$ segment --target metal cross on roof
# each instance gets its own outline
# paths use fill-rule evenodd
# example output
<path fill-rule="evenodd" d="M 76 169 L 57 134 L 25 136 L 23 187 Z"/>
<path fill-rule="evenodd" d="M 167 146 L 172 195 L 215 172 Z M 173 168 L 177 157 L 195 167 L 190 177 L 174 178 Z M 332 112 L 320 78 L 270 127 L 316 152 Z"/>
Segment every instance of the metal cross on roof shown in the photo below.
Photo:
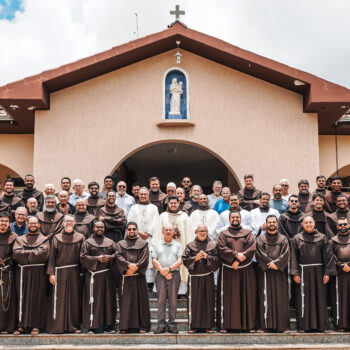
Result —
<path fill-rule="evenodd" d="M 175 10 L 171 10 L 170 13 L 171 15 L 175 15 L 175 20 L 179 20 L 180 16 L 181 15 L 185 15 L 185 11 L 180 10 L 179 5 L 176 5 L 175 8 Z"/>

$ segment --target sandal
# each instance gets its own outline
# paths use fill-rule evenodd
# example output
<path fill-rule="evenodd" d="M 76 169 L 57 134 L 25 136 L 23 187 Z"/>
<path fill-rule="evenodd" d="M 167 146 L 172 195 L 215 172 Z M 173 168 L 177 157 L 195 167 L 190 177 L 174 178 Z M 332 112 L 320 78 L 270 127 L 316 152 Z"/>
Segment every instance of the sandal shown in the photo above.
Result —
<path fill-rule="evenodd" d="M 19 328 L 12 333 L 15 335 L 19 335 L 24 333 L 24 329 L 23 328 Z"/>
<path fill-rule="evenodd" d="M 148 332 L 147 331 L 143 329 L 141 329 L 140 328 L 139 333 L 143 334 Z"/>
<path fill-rule="evenodd" d="M 120 330 L 119 333 L 122 334 L 126 334 L 126 330 Z"/>
<path fill-rule="evenodd" d="M 262 329 L 258 329 L 257 328 L 256 333 L 263 333 L 266 332 Z M 252 333 L 252 330 L 249 331 Z"/>
<path fill-rule="evenodd" d="M 38 328 L 33 328 L 31 331 L 31 335 L 38 335 L 40 332 Z"/>
<path fill-rule="evenodd" d="M 209 334 L 215 333 L 215 331 L 211 329 L 206 329 L 205 332 Z"/>
<path fill-rule="evenodd" d="M 220 331 L 218 332 L 223 333 L 227 333 L 227 329 L 220 329 Z"/>
<path fill-rule="evenodd" d="M 192 329 L 188 330 L 188 333 L 191 334 L 197 333 L 197 329 Z"/>
<path fill-rule="evenodd" d="M 255 329 L 251 329 L 247 332 L 252 333 L 256 333 Z"/>
<path fill-rule="evenodd" d="M 6 331 L 1 331 L 1 334 L 4 335 L 8 334 L 8 332 Z"/>
<path fill-rule="evenodd" d="M 288 334 L 291 333 L 291 330 L 287 329 L 289 330 L 284 330 L 283 332 L 284 334 Z"/>

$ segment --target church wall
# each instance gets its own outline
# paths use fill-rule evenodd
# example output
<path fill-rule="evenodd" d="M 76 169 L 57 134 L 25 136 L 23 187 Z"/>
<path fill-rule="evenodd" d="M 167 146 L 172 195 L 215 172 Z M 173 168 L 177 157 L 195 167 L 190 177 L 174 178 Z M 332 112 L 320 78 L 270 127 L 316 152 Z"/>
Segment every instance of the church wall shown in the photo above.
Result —
<path fill-rule="evenodd" d="M 319 173 L 317 115 L 302 112 L 302 96 L 182 50 L 183 57 L 180 67 L 186 70 L 189 76 L 191 120 L 195 127 L 158 127 L 162 114 L 162 80 L 164 72 L 174 65 L 174 51 L 170 51 L 91 80 L 51 94 L 51 110 L 35 112 L 35 147 L 34 165 L 40 184 L 52 182 L 58 185 L 59 178 L 64 175 L 81 178 L 86 182 L 92 180 L 102 181 L 104 176 L 112 172 L 115 167 L 131 153 L 147 144 L 169 140 L 185 141 L 205 147 L 225 161 L 235 173 L 241 183 L 245 173 L 254 173 L 257 187 L 271 192 L 272 185 L 282 177 L 289 177 L 294 192 L 299 178 L 313 178 Z"/>
<path fill-rule="evenodd" d="M 327 178 L 336 172 L 336 150 L 335 135 L 319 135 L 320 172 Z M 346 135 L 341 136 L 337 136 L 338 140 L 338 168 L 340 169 L 350 164 L 350 136 Z M 346 175 L 346 176 L 350 176 L 350 173 Z"/>
<path fill-rule="evenodd" d="M 33 171 L 34 138 L 34 134 L 0 134 L 0 178 L 3 182 L 7 175 L 13 175 L 17 174 L 23 178 L 26 174 L 34 172 Z M 10 168 L 11 172 L 10 172 L 5 168 Z"/>

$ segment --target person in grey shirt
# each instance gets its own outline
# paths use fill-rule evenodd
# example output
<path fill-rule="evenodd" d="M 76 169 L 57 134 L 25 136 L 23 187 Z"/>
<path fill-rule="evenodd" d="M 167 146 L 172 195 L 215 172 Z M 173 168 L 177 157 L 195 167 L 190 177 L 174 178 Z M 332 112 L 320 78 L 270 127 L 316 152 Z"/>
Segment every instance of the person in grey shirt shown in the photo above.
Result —
<path fill-rule="evenodd" d="M 130 195 L 126 193 L 127 187 L 126 183 L 124 181 L 120 181 L 117 185 L 116 203 L 118 207 L 123 208 L 124 212 L 127 219 L 128 215 L 130 209 L 135 203 L 135 199 Z"/>
<path fill-rule="evenodd" d="M 173 226 L 169 224 L 163 226 L 162 232 L 163 234 L 163 240 L 159 241 L 153 246 L 152 257 L 152 261 L 154 266 L 157 271 L 155 279 L 156 288 L 158 296 L 158 328 L 153 332 L 157 334 L 165 332 L 167 324 L 168 325 L 170 333 L 176 334 L 178 333 L 175 322 L 177 307 L 177 297 L 181 279 L 179 269 L 182 264 L 182 249 L 181 244 L 172 239 L 175 232 L 175 230 Z M 165 316 L 166 300 L 168 296 L 169 310 L 169 319 L 166 323 Z"/>
<path fill-rule="evenodd" d="M 212 189 L 213 189 L 213 193 L 207 196 L 209 201 L 208 204 L 211 209 L 213 209 L 217 201 L 221 198 L 222 198 L 221 193 L 221 191 L 223 187 L 222 182 L 218 180 L 214 181 Z"/>

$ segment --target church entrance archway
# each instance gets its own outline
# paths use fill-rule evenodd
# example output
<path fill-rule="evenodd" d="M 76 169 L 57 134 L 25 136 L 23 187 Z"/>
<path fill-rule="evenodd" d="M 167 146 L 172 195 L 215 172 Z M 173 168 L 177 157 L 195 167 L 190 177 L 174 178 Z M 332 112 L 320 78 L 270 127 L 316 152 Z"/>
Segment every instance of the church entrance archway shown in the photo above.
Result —
<path fill-rule="evenodd" d="M 15 190 L 18 191 L 22 190 L 22 189 L 24 185 L 23 180 L 20 175 L 10 168 L 2 164 L 0 164 L 0 188 L 2 188 L 5 180 L 8 178 L 10 178 L 14 179 L 15 183 Z"/>
<path fill-rule="evenodd" d="M 182 177 L 189 176 L 194 184 L 200 184 L 203 188 L 204 192 L 208 194 L 212 192 L 212 183 L 216 180 L 222 181 L 224 186 L 229 186 L 232 192 L 238 191 L 241 187 L 232 169 L 216 154 L 200 145 L 186 142 L 174 141 L 169 141 L 148 145 L 136 150 L 127 156 L 118 164 L 114 170 L 113 175 L 116 180 L 123 180 L 127 182 L 129 190 L 132 183 L 137 183 L 148 187 L 148 181 L 150 177 L 155 176 L 159 177 L 161 181 L 161 186 L 164 191 L 167 182 L 175 182 L 177 186 L 181 185 Z"/>

